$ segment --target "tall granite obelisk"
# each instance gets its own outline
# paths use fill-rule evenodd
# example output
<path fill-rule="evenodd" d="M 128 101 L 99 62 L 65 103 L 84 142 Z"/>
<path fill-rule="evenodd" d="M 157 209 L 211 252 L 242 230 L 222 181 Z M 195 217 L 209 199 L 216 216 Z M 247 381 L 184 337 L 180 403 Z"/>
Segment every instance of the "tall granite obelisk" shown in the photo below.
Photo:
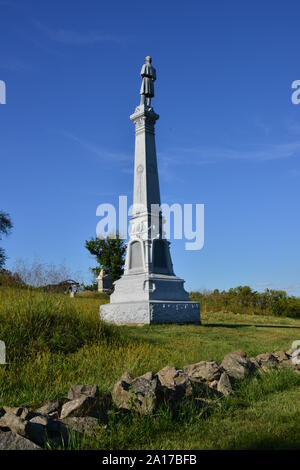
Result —
<path fill-rule="evenodd" d="M 141 98 L 140 104 L 130 118 L 135 125 L 134 196 L 130 238 L 128 242 L 124 274 L 115 284 L 115 289 L 110 298 L 110 303 L 100 306 L 100 316 L 104 321 L 119 324 L 181 323 L 200 323 L 200 307 L 199 303 L 189 301 L 189 295 L 184 289 L 184 280 L 174 274 L 169 247 L 170 243 L 163 237 L 163 225 L 160 207 L 160 193 L 155 142 L 155 124 L 159 117 L 151 106 L 151 99 L 154 95 L 154 82 L 156 78 L 156 72 L 152 64 L 151 56 L 146 56 L 146 62 L 141 69 L 142 83 L 140 92 Z"/>

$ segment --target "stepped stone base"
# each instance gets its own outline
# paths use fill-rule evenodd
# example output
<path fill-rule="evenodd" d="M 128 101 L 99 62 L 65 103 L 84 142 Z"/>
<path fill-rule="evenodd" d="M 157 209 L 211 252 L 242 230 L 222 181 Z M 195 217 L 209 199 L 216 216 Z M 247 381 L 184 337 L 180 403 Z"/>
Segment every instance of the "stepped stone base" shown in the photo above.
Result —
<path fill-rule="evenodd" d="M 159 301 L 149 300 L 151 301 L 128 302 L 105 304 L 100 306 L 100 316 L 103 321 L 120 325 L 125 324 L 143 324 L 166 323 L 180 323 L 178 324 L 191 323 L 200 324 L 200 304 L 196 302 L 186 301 Z"/>

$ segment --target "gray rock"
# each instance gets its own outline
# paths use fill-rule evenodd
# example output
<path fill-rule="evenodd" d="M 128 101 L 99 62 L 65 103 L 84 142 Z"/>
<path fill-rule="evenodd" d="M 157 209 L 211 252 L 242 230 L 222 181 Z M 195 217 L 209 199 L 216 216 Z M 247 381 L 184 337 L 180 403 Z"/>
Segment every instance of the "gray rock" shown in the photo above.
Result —
<path fill-rule="evenodd" d="M 0 420 L 0 429 L 14 432 L 26 438 L 40 446 L 44 446 L 47 442 L 54 444 L 68 443 L 69 439 L 69 433 L 65 424 L 59 421 L 47 416 L 35 414 L 35 416 L 28 421 L 14 414 L 10 414 L 6 413 Z"/>
<path fill-rule="evenodd" d="M 35 410 L 36 413 L 44 415 L 49 415 L 54 417 L 58 417 L 58 415 L 60 412 L 62 406 L 62 402 L 59 400 L 49 400 L 43 405 L 39 408 Z"/>
<path fill-rule="evenodd" d="M 169 404 L 174 404 L 184 397 L 189 397 L 193 395 L 193 388 L 190 380 L 186 372 L 182 370 L 178 370 L 171 366 L 167 366 L 160 370 L 156 375 L 158 379 L 159 393 L 160 399 L 163 398 Z"/>
<path fill-rule="evenodd" d="M 70 400 L 74 400 L 84 396 L 95 398 L 99 397 L 99 389 L 97 385 L 72 385 L 68 393 L 68 399 Z"/>
<path fill-rule="evenodd" d="M 221 368 L 222 368 L 226 371 L 230 378 L 237 380 L 241 380 L 248 376 L 252 370 L 252 365 L 250 361 L 246 357 L 246 352 L 239 350 L 234 352 L 227 354 L 224 358 L 221 364 Z"/>
<path fill-rule="evenodd" d="M 98 413 L 98 399 L 88 396 L 83 395 L 76 399 L 69 401 L 63 405 L 61 412 L 60 418 L 63 419 L 69 417 L 77 417 L 92 416 L 96 417 Z"/>
<path fill-rule="evenodd" d="M 260 368 L 260 364 L 258 362 L 255 357 L 250 357 L 249 359 L 250 365 L 252 372 L 253 372 Z"/>
<path fill-rule="evenodd" d="M 134 379 L 126 372 L 121 378 L 114 386 L 112 392 L 112 397 L 114 404 L 120 408 L 129 410 L 134 409 L 143 414 L 151 413 L 155 409 L 156 405 L 157 378 L 153 374 L 151 371 L 141 376 Z"/>
<path fill-rule="evenodd" d="M 26 420 L 30 420 L 31 418 L 35 416 L 35 413 L 25 407 L 12 407 L 4 406 L 3 409 L 5 412 L 5 414 L 12 414 Z"/>
<path fill-rule="evenodd" d="M 292 357 L 296 357 L 300 356 L 300 348 L 293 350 L 292 355 Z"/>
<path fill-rule="evenodd" d="M 31 441 L 21 436 L 14 432 L 10 431 L 6 432 L 0 433 L 0 450 L 42 450 L 42 448 Z"/>
<path fill-rule="evenodd" d="M 261 368 L 264 372 L 268 371 L 270 368 L 274 368 L 278 366 L 278 361 L 276 357 L 271 352 L 267 352 L 267 353 L 256 356 L 256 359 L 259 364 Z"/>
<path fill-rule="evenodd" d="M 232 395 L 234 393 L 231 384 L 230 379 L 227 373 L 225 372 L 222 373 L 217 386 L 217 390 L 221 393 L 226 396 Z"/>
<path fill-rule="evenodd" d="M 169 389 L 176 390 L 176 388 L 181 388 L 184 390 L 189 387 L 190 383 L 187 373 L 179 369 L 179 370 L 172 366 L 166 366 L 157 373 L 156 375 L 159 381 L 160 386 Z"/>
<path fill-rule="evenodd" d="M 20 407 L 14 407 L 4 406 L 3 408 L 4 412 L 9 414 L 13 414 L 17 416 L 20 416 L 24 408 Z"/>
<path fill-rule="evenodd" d="M 292 355 L 291 360 L 294 366 L 299 366 L 300 364 L 300 349 L 297 349 L 293 351 Z"/>
<path fill-rule="evenodd" d="M 286 353 L 282 350 L 276 352 L 274 352 L 273 355 L 277 360 L 279 363 L 283 361 L 287 361 L 289 358 Z"/>
<path fill-rule="evenodd" d="M 219 380 L 221 373 L 220 369 L 218 365 L 215 361 L 200 361 L 199 363 L 191 364 L 184 367 L 184 372 L 189 376 L 190 380 L 197 381 L 203 381 L 211 382 L 217 380 Z"/>
<path fill-rule="evenodd" d="M 282 368 L 294 368 L 295 366 L 290 358 L 288 359 L 283 361 L 278 364 L 279 367 Z"/>
<path fill-rule="evenodd" d="M 274 367 L 277 365 L 281 368 L 292 368 L 293 366 L 293 364 L 288 354 L 282 350 L 280 351 L 274 352 L 273 355 L 276 359 L 278 362 L 278 364 L 273 364 L 273 368 Z M 274 362 L 273 360 L 272 363 Z"/>
<path fill-rule="evenodd" d="M 96 433 L 99 429 L 99 422 L 97 418 L 91 417 L 71 417 L 63 419 L 63 422 L 70 430 L 79 433 L 87 434 L 88 435 L 92 435 Z"/>
<path fill-rule="evenodd" d="M 49 425 L 48 424 L 49 420 L 47 416 L 39 415 L 38 415 L 29 420 L 31 423 L 35 423 L 45 426 Z"/>
<path fill-rule="evenodd" d="M 16 433 L 30 440 L 39 445 L 44 445 L 46 441 L 46 429 L 44 425 L 37 423 L 33 423 L 22 418 L 16 415 L 7 413 L 2 417 L 0 419 L 0 429 L 7 431 L 11 431 Z"/>
<path fill-rule="evenodd" d="M 208 383 L 208 385 L 211 389 L 216 390 L 218 385 L 218 380 L 213 380 L 213 381 Z"/>
<path fill-rule="evenodd" d="M 127 371 L 125 371 L 122 375 L 120 380 L 121 380 L 129 384 L 134 380 L 134 377 Z"/>
<path fill-rule="evenodd" d="M 131 384 L 134 379 L 127 371 L 122 376 L 119 381 L 114 384 L 112 391 L 112 398 L 113 402 L 118 408 L 125 409 L 129 410 L 129 409 L 133 408 L 133 402 L 135 398 L 131 390 Z"/>
<path fill-rule="evenodd" d="M 6 413 L 5 415 L 0 418 L 0 429 L 4 431 L 8 431 L 10 430 L 25 437 L 26 436 L 26 432 L 25 428 L 27 423 L 26 421 L 15 414 L 10 413 Z"/>
<path fill-rule="evenodd" d="M 147 373 L 135 379 L 131 382 L 131 388 L 134 392 L 137 398 L 138 402 L 138 411 L 143 414 L 151 413 L 156 408 L 156 403 L 157 379 L 152 372 L 147 372 Z"/>
<path fill-rule="evenodd" d="M 290 348 L 290 349 L 286 351 L 286 355 L 289 357 L 292 357 L 292 355 L 295 350 L 295 348 Z"/>
<path fill-rule="evenodd" d="M 61 410 L 57 411 L 51 412 L 46 416 L 48 416 L 54 419 L 59 419 L 60 413 Z"/>

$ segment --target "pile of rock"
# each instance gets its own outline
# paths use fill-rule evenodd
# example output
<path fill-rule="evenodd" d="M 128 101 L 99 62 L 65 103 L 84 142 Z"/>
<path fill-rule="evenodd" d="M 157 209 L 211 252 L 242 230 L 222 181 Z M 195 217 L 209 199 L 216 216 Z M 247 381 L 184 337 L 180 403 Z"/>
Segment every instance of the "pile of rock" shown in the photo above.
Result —
<path fill-rule="evenodd" d="M 71 434 L 77 434 L 82 433 L 93 434 L 99 427 L 99 422 L 104 420 L 104 411 L 106 408 L 107 397 L 100 397 L 98 387 L 94 385 L 75 385 L 70 388 L 68 395 L 68 400 L 64 405 L 60 400 L 49 401 L 39 408 L 35 410 L 19 407 L 14 408 L 8 407 L 3 407 L 0 411 L 0 450 L 5 449 L 28 449 L 35 450 L 44 448 L 48 445 L 52 446 L 63 445 L 67 446 L 69 442 Z"/>
<path fill-rule="evenodd" d="M 219 366 L 215 361 L 203 361 L 185 366 L 182 370 L 169 366 L 165 367 L 157 373 L 149 372 L 135 379 L 126 371 L 121 378 L 114 386 L 112 392 L 112 398 L 114 403 L 118 408 L 126 410 L 133 409 L 144 415 L 153 412 L 162 401 L 173 407 L 177 405 L 183 397 L 196 399 L 203 402 L 211 401 L 211 397 L 219 397 L 233 395 L 234 382 L 242 380 L 256 372 L 265 372 L 272 368 L 287 367 L 292 368 L 300 373 L 300 349 L 285 351 L 271 352 L 248 358 L 245 352 L 240 350 L 227 354 Z"/>
<path fill-rule="evenodd" d="M 34 410 L 20 407 L 15 408 L 7 407 L 0 408 L 0 449 L 42 449 L 48 446 L 68 445 L 72 433 L 76 435 L 84 434 L 92 434 L 98 431 L 100 426 L 105 426 L 108 411 L 111 406 L 111 399 L 117 408 L 124 410 L 134 410 L 141 414 L 149 414 L 156 410 L 159 404 L 166 403 L 172 411 L 177 409 L 177 405 L 185 399 L 195 399 L 197 404 L 210 403 L 216 403 L 215 398 L 232 395 L 234 391 L 234 383 L 244 379 L 255 372 L 264 373 L 271 369 L 285 367 L 291 368 L 300 374 L 300 349 L 293 348 L 287 351 L 270 352 L 253 357 L 248 358 L 245 352 L 240 350 L 227 354 L 220 365 L 213 361 L 201 361 L 197 363 L 188 365 L 181 369 L 170 366 L 165 367 L 155 374 L 151 371 L 134 379 L 127 371 L 114 386 L 111 394 L 99 396 L 99 388 L 95 385 L 73 385 L 69 390 L 68 399 L 64 404 L 59 400 L 49 401 L 39 408 Z"/>

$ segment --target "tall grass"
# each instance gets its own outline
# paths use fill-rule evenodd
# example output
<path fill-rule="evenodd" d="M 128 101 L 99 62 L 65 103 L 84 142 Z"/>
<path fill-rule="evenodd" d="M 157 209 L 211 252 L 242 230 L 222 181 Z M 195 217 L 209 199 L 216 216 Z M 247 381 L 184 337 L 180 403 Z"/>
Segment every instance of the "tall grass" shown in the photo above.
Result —
<path fill-rule="evenodd" d="M 63 295 L 57 294 L 49 294 L 31 289 L 22 289 L 0 288 L 0 339 L 5 341 L 8 354 L 8 362 L 23 361 L 41 352 L 64 353 L 73 353 L 86 344 L 106 342 L 112 335 L 112 329 L 102 323 L 94 308 Z"/>

